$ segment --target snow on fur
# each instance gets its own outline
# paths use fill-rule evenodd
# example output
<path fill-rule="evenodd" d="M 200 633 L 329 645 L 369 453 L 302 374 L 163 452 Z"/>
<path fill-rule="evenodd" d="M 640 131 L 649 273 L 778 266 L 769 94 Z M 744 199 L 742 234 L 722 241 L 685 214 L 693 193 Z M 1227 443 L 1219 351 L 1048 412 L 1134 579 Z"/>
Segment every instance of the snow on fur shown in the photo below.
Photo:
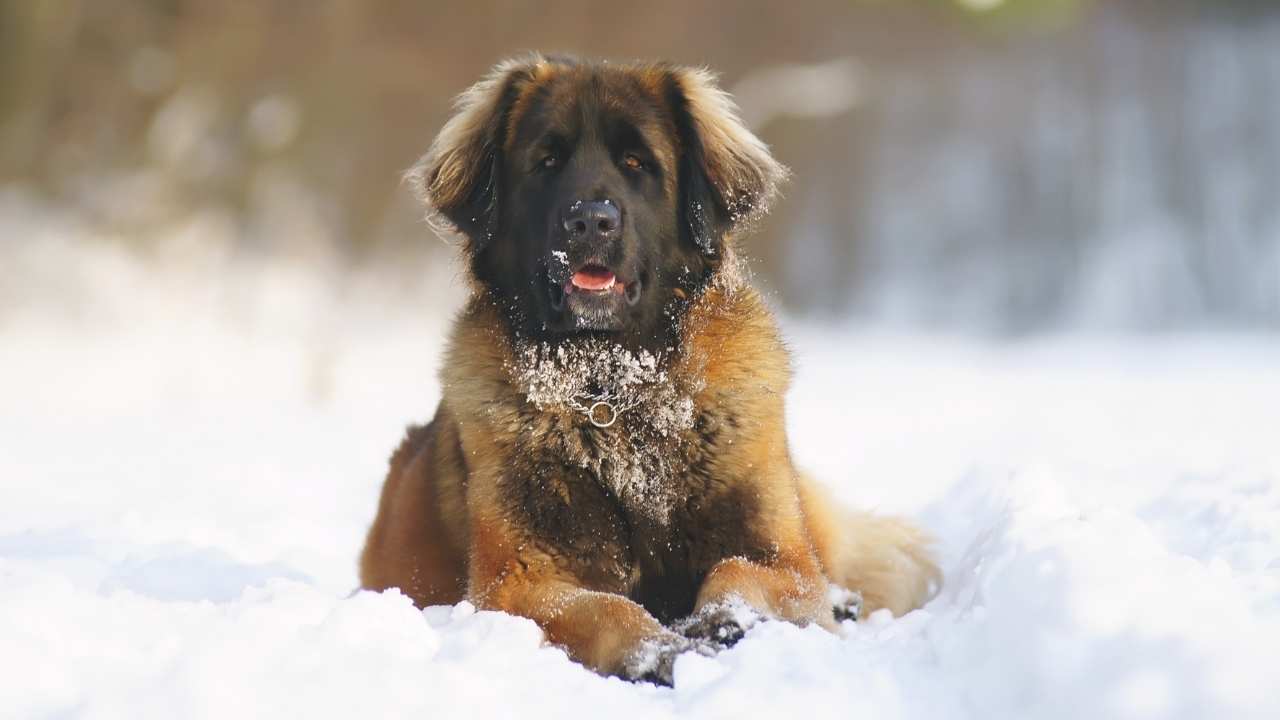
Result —
<path fill-rule="evenodd" d="M 602 433 L 587 443 L 567 432 L 561 440 L 565 450 L 576 463 L 600 476 L 623 503 L 659 522 L 666 522 L 678 495 L 677 444 L 681 433 L 693 427 L 694 415 L 693 395 L 701 388 L 684 386 L 669 375 L 666 359 L 645 350 L 632 351 L 603 339 L 589 338 L 552 345 L 546 343 L 518 342 L 510 370 L 514 381 L 536 407 L 580 414 L 605 424 L 620 423 L 626 432 Z"/>

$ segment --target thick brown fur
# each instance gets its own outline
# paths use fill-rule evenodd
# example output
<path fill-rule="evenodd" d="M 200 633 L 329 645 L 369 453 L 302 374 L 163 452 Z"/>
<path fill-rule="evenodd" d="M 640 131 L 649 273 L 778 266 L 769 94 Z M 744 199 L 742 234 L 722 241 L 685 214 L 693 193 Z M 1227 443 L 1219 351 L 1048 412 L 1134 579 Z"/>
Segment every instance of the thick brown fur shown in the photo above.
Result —
<path fill-rule="evenodd" d="M 394 456 L 360 563 L 363 588 L 399 588 L 420 606 L 462 601 L 531 618 L 575 659 L 602 673 L 670 682 L 671 661 L 680 651 L 726 645 L 742 633 L 741 606 L 764 617 L 834 628 L 830 584 L 861 592 L 867 612 L 884 607 L 899 615 L 921 605 L 940 579 L 923 533 L 903 521 L 844 510 L 793 466 L 785 432 L 784 399 L 790 380 L 790 360 L 771 314 L 757 293 L 737 277 L 729 237 L 747 219 L 729 212 L 707 276 L 697 286 L 669 288 L 678 314 L 669 346 L 656 351 L 649 381 L 671 391 L 642 397 L 610 427 L 596 427 L 579 408 L 540 397 L 530 387 L 539 377 L 526 371 L 543 345 L 522 336 L 509 308 L 481 281 L 456 321 L 441 372 L 442 400 L 429 425 L 411 428 Z M 460 108 L 415 173 L 431 208 L 468 235 L 472 258 L 495 224 L 481 218 L 469 230 L 452 209 L 492 167 L 494 150 L 476 137 L 500 138 L 494 125 L 518 123 L 521 103 L 557 73 L 557 65 L 538 56 L 504 64 L 462 98 Z M 641 88 L 677 83 L 692 115 L 706 182 L 753 213 L 764 211 L 785 171 L 736 119 L 732 106 L 704 71 L 638 64 L 610 71 L 628 73 Z M 688 141 L 672 138 L 669 153 L 690 152 Z"/>

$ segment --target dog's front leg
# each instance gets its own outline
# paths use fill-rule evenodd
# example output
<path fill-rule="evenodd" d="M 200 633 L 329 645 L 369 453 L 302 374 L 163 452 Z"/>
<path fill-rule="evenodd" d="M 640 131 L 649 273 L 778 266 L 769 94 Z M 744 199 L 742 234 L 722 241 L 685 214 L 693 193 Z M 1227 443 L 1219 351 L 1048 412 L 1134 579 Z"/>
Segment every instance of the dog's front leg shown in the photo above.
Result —
<path fill-rule="evenodd" d="M 549 641 L 565 648 L 573 658 L 598 672 L 634 680 L 644 680 L 671 686 L 674 660 L 680 653 L 695 648 L 692 641 L 663 627 L 640 605 L 620 595 L 588 590 L 569 584 L 543 581 L 523 592 L 524 598 L 511 611 L 534 619 L 543 629 Z"/>
<path fill-rule="evenodd" d="M 812 553 L 804 549 L 792 553 L 779 555 L 771 563 L 754 562 L 742 557 L 727 558 L 717 563 L 708 574 L 698 594 L 693 615 L 680 624 L 679 628 L 686 637 L 706 640 L 725 646 L 735 644 L 756 620 L 762 617 L 780 619 L 803 625 L 816 622 L 825 627 L 835 627 L 831 606 L 827 599 L 828 583 Z"/>
<path fill-rule="evenodd" d="M 590 589 L 568 573 L 545 552 L 514 544 L 489 544 L 490 552 L 480 554 L 472 568 L 470 596 L 479 608 L 503 611 L 532 619 L 542 628 L 548 641 L 564 648 L 573 658 L 598 673 L 671 685 L 674 660 L 679 654 L 696 646 L 695 642 L 665 628 L 642 606 L 619 594 Z M 522 548 L 505 558 L 494 557 L 493 548 Z"/>

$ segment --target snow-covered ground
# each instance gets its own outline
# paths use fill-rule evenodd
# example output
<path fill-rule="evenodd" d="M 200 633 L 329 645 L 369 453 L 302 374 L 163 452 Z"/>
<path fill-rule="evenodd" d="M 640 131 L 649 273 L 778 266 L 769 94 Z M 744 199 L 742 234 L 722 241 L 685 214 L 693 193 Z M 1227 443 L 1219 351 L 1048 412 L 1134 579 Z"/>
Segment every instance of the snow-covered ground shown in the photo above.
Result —
<path fill-rule="evenodd" d="M 7 718 L 450 717 L 572 717 L 1165 718 L 1280 718 L 1280 339 L 1242 336 L 1058 337 L 1008 343 L 850 331 L 786 322 L 799 367 L 789 411 L 794 454 L 850 503 L 915 516 L 936 534 L 947 578 L 940 596 L 902 619 L 874 616 L 835 635 L 771 622 L 757 627 L 736 647 L 714 658 L 682 657 L 673 690 L 596 677 L 543 643 L 532 622 L 461 605 L 417 611 L 397 592 L 355 594 L 355 561 L 391 449 L 406 423 L 430 417 L 437 395 L 434 374 L 443 328 L 461 286 L 445 268 L 401 268 L 409 284 L 374 273 L 333 283 L 320 270 L 244 256 L 195 239 L 146 257 L 29 228 L 0 242 L 0 715 Z"/>

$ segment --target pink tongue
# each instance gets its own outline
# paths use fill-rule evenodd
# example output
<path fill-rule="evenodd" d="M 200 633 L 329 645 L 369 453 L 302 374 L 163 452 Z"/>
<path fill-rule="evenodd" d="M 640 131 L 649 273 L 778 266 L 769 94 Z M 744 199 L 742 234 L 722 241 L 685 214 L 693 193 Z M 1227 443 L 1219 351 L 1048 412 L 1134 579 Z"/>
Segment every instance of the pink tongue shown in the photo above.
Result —
<path fill-rule="evenodd" d="M 607 289 L 615 283 L 615 274 L 603 268 L 595 267 L 589 267 L 578 271 L 572 276 L 571 281 L 574 286 L 581 289 L 597 291 Z"/>

